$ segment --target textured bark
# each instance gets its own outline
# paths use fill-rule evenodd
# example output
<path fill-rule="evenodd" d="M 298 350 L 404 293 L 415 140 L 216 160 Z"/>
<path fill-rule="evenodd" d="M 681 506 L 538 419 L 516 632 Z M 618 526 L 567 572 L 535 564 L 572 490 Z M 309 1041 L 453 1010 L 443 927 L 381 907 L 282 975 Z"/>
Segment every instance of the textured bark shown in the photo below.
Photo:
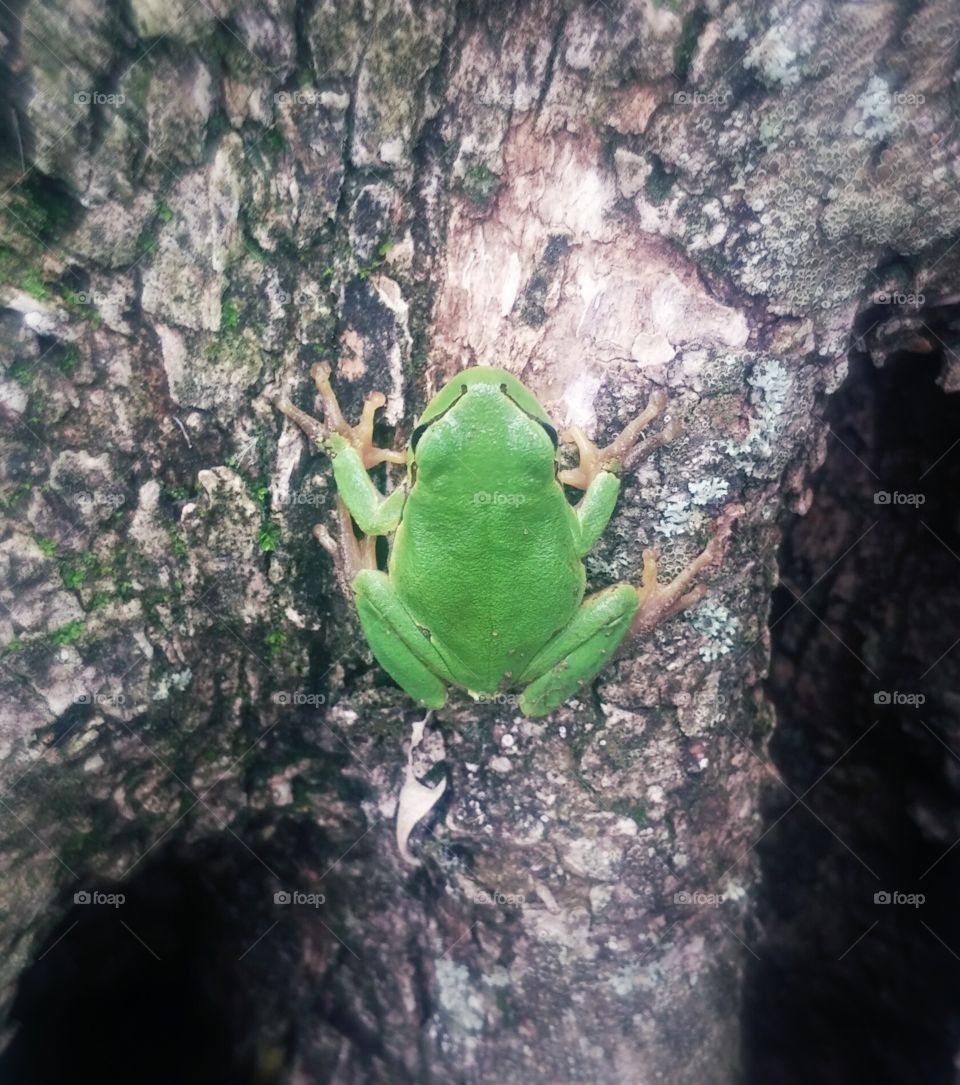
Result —
<path fill-rule="evenodd" d="M 3 989 L 47 946 L 36 984 L 57 986 L 66 959 L 128 958 L 121 925 L 92 927 L 93 904 L 63 914 L 77 885 L 126 878 L 128 927 L 174 951 L 198 893 L 215 951 L 198 960 L 239 1003 L 228 1015 L 239 1063 L 299 1081 L 729 1082 L 738 1076 L 741 986 L 754 941 L 755 842 L 772 709 L 762 687 L 769 651 L 766 623 L 782 514 L 809 506 L 808 474 L 824 453 L 823 402 L 842 379 L 858 313 L 871 310 L 891 335 L 915 334 L 916 294 L 935 306 L 956 279 L 960 224 L 953 66 L 960 25 L 954 4 L 658 4 L 524 5 L 216 1 L 211 5 L 30 0 L 3 31 L 8 108 L 0 237 L 4 504 L 0 747 Z M 502 364 L 528 383 L 555 418 L 606 440 L 663 388 L 685 434 L 626 480 L 613 524 L 587 562 L 592 587 L 638 578 L 643 546 L 660 545 L 668 574 L 700 550 L 724 508 L 743 506 L 726 559 L 704 603 L 635 644 L 584 696 L 542 722 L 523 721 L 510 698 L 480 705 L 457 693 L 437 716 L 415 760 L 421 777 L 449 779 L 443 802 L 412 841 L 423 865 L 411 872 L 391 842 L 412 706 L 375 665 L 311 527 L 334 516 L 329 468 L 272 407 L 281 390 L 312 411 L 309 365 L 324 358 L 354 419 L 369 390 L 387 393 L 381 437 L 401 443 L 430 395 L 463 364 Z M 323 894 L 324 902 L 274 904 L 275 891 Z M 150 958 L 129 958 L 138 983 L 155 983 Z M 169 915 L 154 903 L 159 883 L 177 887 Z"/>

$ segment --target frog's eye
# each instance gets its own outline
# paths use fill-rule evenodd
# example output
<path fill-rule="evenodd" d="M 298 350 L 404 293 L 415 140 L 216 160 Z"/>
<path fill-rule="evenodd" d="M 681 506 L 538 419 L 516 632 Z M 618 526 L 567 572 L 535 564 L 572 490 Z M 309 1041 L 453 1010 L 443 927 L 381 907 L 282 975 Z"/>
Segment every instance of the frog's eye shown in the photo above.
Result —
<path fill-rule="evenodd" d="M 549 437 L 553 445 L 554 449 L 557 449 L 559 443 L 557 431 L 549 424 L 541 422 L 543 428 Z"/>

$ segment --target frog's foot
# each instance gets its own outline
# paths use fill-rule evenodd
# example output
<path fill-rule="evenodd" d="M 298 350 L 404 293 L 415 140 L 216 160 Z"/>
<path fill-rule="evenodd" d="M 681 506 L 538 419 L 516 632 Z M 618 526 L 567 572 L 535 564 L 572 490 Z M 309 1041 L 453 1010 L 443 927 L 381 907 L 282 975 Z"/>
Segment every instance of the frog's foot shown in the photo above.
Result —
<path fill-rule="evenodd" d="M 406 458 L 404 453 L 377 447 L 373 441 L 374 415 L 386 402 L 386 396 L 380 391 L 371 392 L 366 398 L 359 423 L 352 427 L 345 420 L 330 382 L 330 367 L 324 363 L 317 363 L 310 369 L 324 408 L 324 414 L 330 428 L 348 440 L 358 453 L 367 470 L 383 462 L 403 464 Z"/>
<path fill-rule="evenodd" d="M 629 466 L 633 466 L 649 456 L 655 449 L 675 439 L 682 432 L 679 422 L 673 418 L 657 433 L 643 440 L 643 431 L 647 425 L 661 415 L 667 407 L 667 397 L 661 392 L 655 392 L 650 398 L 643 412 L 625 427 L 621 434 L 605 447 L 601 449 L 588 439 L 578 427 L 573 427 L 564 432 L 562 436 L 565 441 L 576 445 L 579 453 L 579 462 L 576 468 L 563 470 L 558 475 L 562 484 L 585 490 L 600 472 L 625 461 L 629 453 Z"/>
<path fill-rule="evenodd" d="M 357 426 L 350 426 L 343 414 L 330 381 L 330 367 L 324 363 L 316 363 L 310 370 L 322 403 L 326 427 L 319 421 L 293 405 L 283 398 L 278 404 L 278 408 L 304 431 L 314 445 L 320 446 L 331 431 L 340 434 L 355 448 L 367 470 L 383 462 L 402 464 L 407 460 L 404 453 L 377 447 L 373 442 L 374 415 L 387 402 L 383 392 L 371 392 L 365 401 L 360 421 Z"/>
<path fill-rule="evenodd" d="M 631 634 L 650 632 L 661 620 L 696 604 L 707 592 L 707 586 L 703 584 L 692 586 L 700 573 L 719 564 L 725 553 L 733 522 L 744 512 L 742 506 L 732 505 L 726 509 L 718 520 L 716 533 L 704 549 L 669 583 L 662 585 L 657 581 L 657 549 L 644 549 L 639 593 L 640 603 L 631 627 Z"/>
<path fill-rule="evenodd" d="M 592 680 L 613 655 L 628 631 L 638 603 L 638 592 L 631 585 L 615 585 L 585 599 L 567 627 L 559 632 L 533 659 L 518 680 L 520 684 L 529 683 L 523 691 L 519 704 L 521 711 L 529 717 L 543 716 L 556 709 Z"/>
<path fill-rule="evenodd" d="M 657 563 L 658 553 L 656 549 L 644 549 L 643 554 L 643 567 L 641 577 L 640 604 L 631 628 L 633 634 L 648 632 L 664 619 L 694 605 L 706 594 L 707 588 L 703 584 L 690 588 L 699 572 L 718 561 L 718 552 L 714 539 L 669 583 L 662 585 L 657 580 Z"/>

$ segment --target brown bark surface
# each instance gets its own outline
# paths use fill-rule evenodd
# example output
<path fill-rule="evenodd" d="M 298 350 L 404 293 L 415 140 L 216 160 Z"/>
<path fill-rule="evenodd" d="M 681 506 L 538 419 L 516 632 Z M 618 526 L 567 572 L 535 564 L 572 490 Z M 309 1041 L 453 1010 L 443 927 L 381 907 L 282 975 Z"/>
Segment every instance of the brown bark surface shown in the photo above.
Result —
<path fill-rule="evenodd" d="M 809 505 L 808 473 L 823 457 L 822 405 L 844 375 L 857 314 L 870 307 L 902 333 L 922 293 L 930 306 L 954 290 L 960 228 L 954 64 L 960 17 L 947 0 L 916 4 L 604 3 L 452 4 L 132 0 L 128 11 L 83 0 L 29 0 L 4 27 L 3 62 L 9 101 L 0 204 L 0 343 L 4 525 L 0 546 L 0 955 L 6 1000 L 21 970 L 42 951 L 55 979 L 58 960 L 126 960 L 142 983 L 174 953 L 198 895 L 208 916 L 194 961 L 230 993 L 240 1059 L 297 1082 L 729 1082 L 738 1076 L 742 974 L 753 950 L 758 796 L 774 714 L 762 686 L 768 662 L 767 620 L 781 517 Z M 397 855 L 392 832 L 414 708 L 374 663 L 312 524 L 334 525 L 330 470 L 272 406 L 281 392 L 314 411 L 308 369 L 323 358 L 352 420 L 371 389 L 388 395 L 379 435 L 399 448 L 431 394 L 463 365 L 500 364 L 524 379 L 556 420 L 606 442 L 661 389 L 685 433 L 626 479 L 613 523 L 587 562 L 592 587 L 638 578 L 643 547 L 660 546 L 668 575 L 700 551 L 725 507 L 744 506 L 726 558 L 702 604 L 639 641 L 581 697 L 543 721 L 523 720 L 512 702 L 478 704 L 458 693 L 435 718 L 414 763 L 420 777 L 449 780 L 443 800 L 411 842 L 422 863 L 413 871 Z M 130 901 L 90 934 L 95 905 L 68 907 L 76 890 L 123 879 Z M 168 913 L 155 904 L 161 884 L 178 886 Z"/>

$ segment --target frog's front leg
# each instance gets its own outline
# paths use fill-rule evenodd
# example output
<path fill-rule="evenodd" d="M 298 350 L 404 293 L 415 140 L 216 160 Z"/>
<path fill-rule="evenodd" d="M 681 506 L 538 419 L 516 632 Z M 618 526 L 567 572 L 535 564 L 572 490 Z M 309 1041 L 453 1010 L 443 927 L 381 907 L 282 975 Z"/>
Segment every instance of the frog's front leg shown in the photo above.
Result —
<path fill-rule="evenodd" d="M 657 433 L 643 440 L 643 430 L 667 408 L 667 397 L 658 391 L 651 396 L 643 412 L 626 426 L 619 436 L 604 448 L 600 448 L 587 438 L 578 427 L 572 427 L 563 433 L 564 440 L 577 445 L 579 460 L 577 468 L 562 470 L 558 476 L 561 483 L 586 491 L 602 471 L 609 470 L 616 464 L 624 462 L 629 454 L 628 466 L 633 466 L 645 459 L 657 448 L 675 439 L 682 432 L 679 422 L 673 419 Z"/>
<path fill-rule="evenodd" d="M 283 399 L 278 404 L 279 409 L 302 429 L 316 448 L 323 448 L 334 457 L 334 474 L 338 485 L 336 539 L 322 523 L 314 527 L 314 536 L 336 561 L 339 581 L 346 592 L 360 570 L 376 568 L 375 536 L 395 530 L 404 496 L 402 489 L 383 499 L 365 472 L 381 462 L 405 463 L 404 453 L 376 447 L 373 442 L 374 415 L 386 400 L 381 392 L 373 392 L 366 399 L 359 424 L 352 428 L 346 421 L 330 382 L 330 367 L 319 362 L 310 370 L 323 406 L 326 425 Z M 351 518 L 356 520 L 364 534 L 364 538 L 356 539 Z"/>
<path fill-rule="evenodd" d="M 377 391 L 371 392 L 366 398 L 358 426 L 350 426 L 344 417 L 335 393 L 330 382 L 330 367 L 324 363 L 316 363 L 310 371 L 323 406 L 326 431 L 320 422 L 284 399 L 278 403 L 279 409 L 302 429 L 318 448 L 323 446 L 329 434 L 336 433 L 342 437 L 356 450 L 367 470 L 383 462 L 402 464 L 407 460 L 404 453 L 378 447 L 373 442 L 374 413 L 387 402 L 384 393 Z"/>
<path fill-rule="evenodd" d="M 562 630 L 537 654 L 516 681 L 521 685 L 527 683 L 519 702 L 521 710 L 526 716 L 537 717 L 550 713 L 592 680 L 612 656 L 629 630 L 638 605 L 638 593 L 631 585 L 618 585 L 599 592 L 585 599 L 566 628 Z"/>
<path fill-rule="evenodd" d="M 388 576 L 381 571 L 362 570 L 352 582 L 359 618 L 369 645 L 379 664 L 408 695 L 424 707 L 440 709 L 446 702 L 446 684 L 454 684 L 455 680 L 426 630 L 419 626 L 400 599 Z"/>

